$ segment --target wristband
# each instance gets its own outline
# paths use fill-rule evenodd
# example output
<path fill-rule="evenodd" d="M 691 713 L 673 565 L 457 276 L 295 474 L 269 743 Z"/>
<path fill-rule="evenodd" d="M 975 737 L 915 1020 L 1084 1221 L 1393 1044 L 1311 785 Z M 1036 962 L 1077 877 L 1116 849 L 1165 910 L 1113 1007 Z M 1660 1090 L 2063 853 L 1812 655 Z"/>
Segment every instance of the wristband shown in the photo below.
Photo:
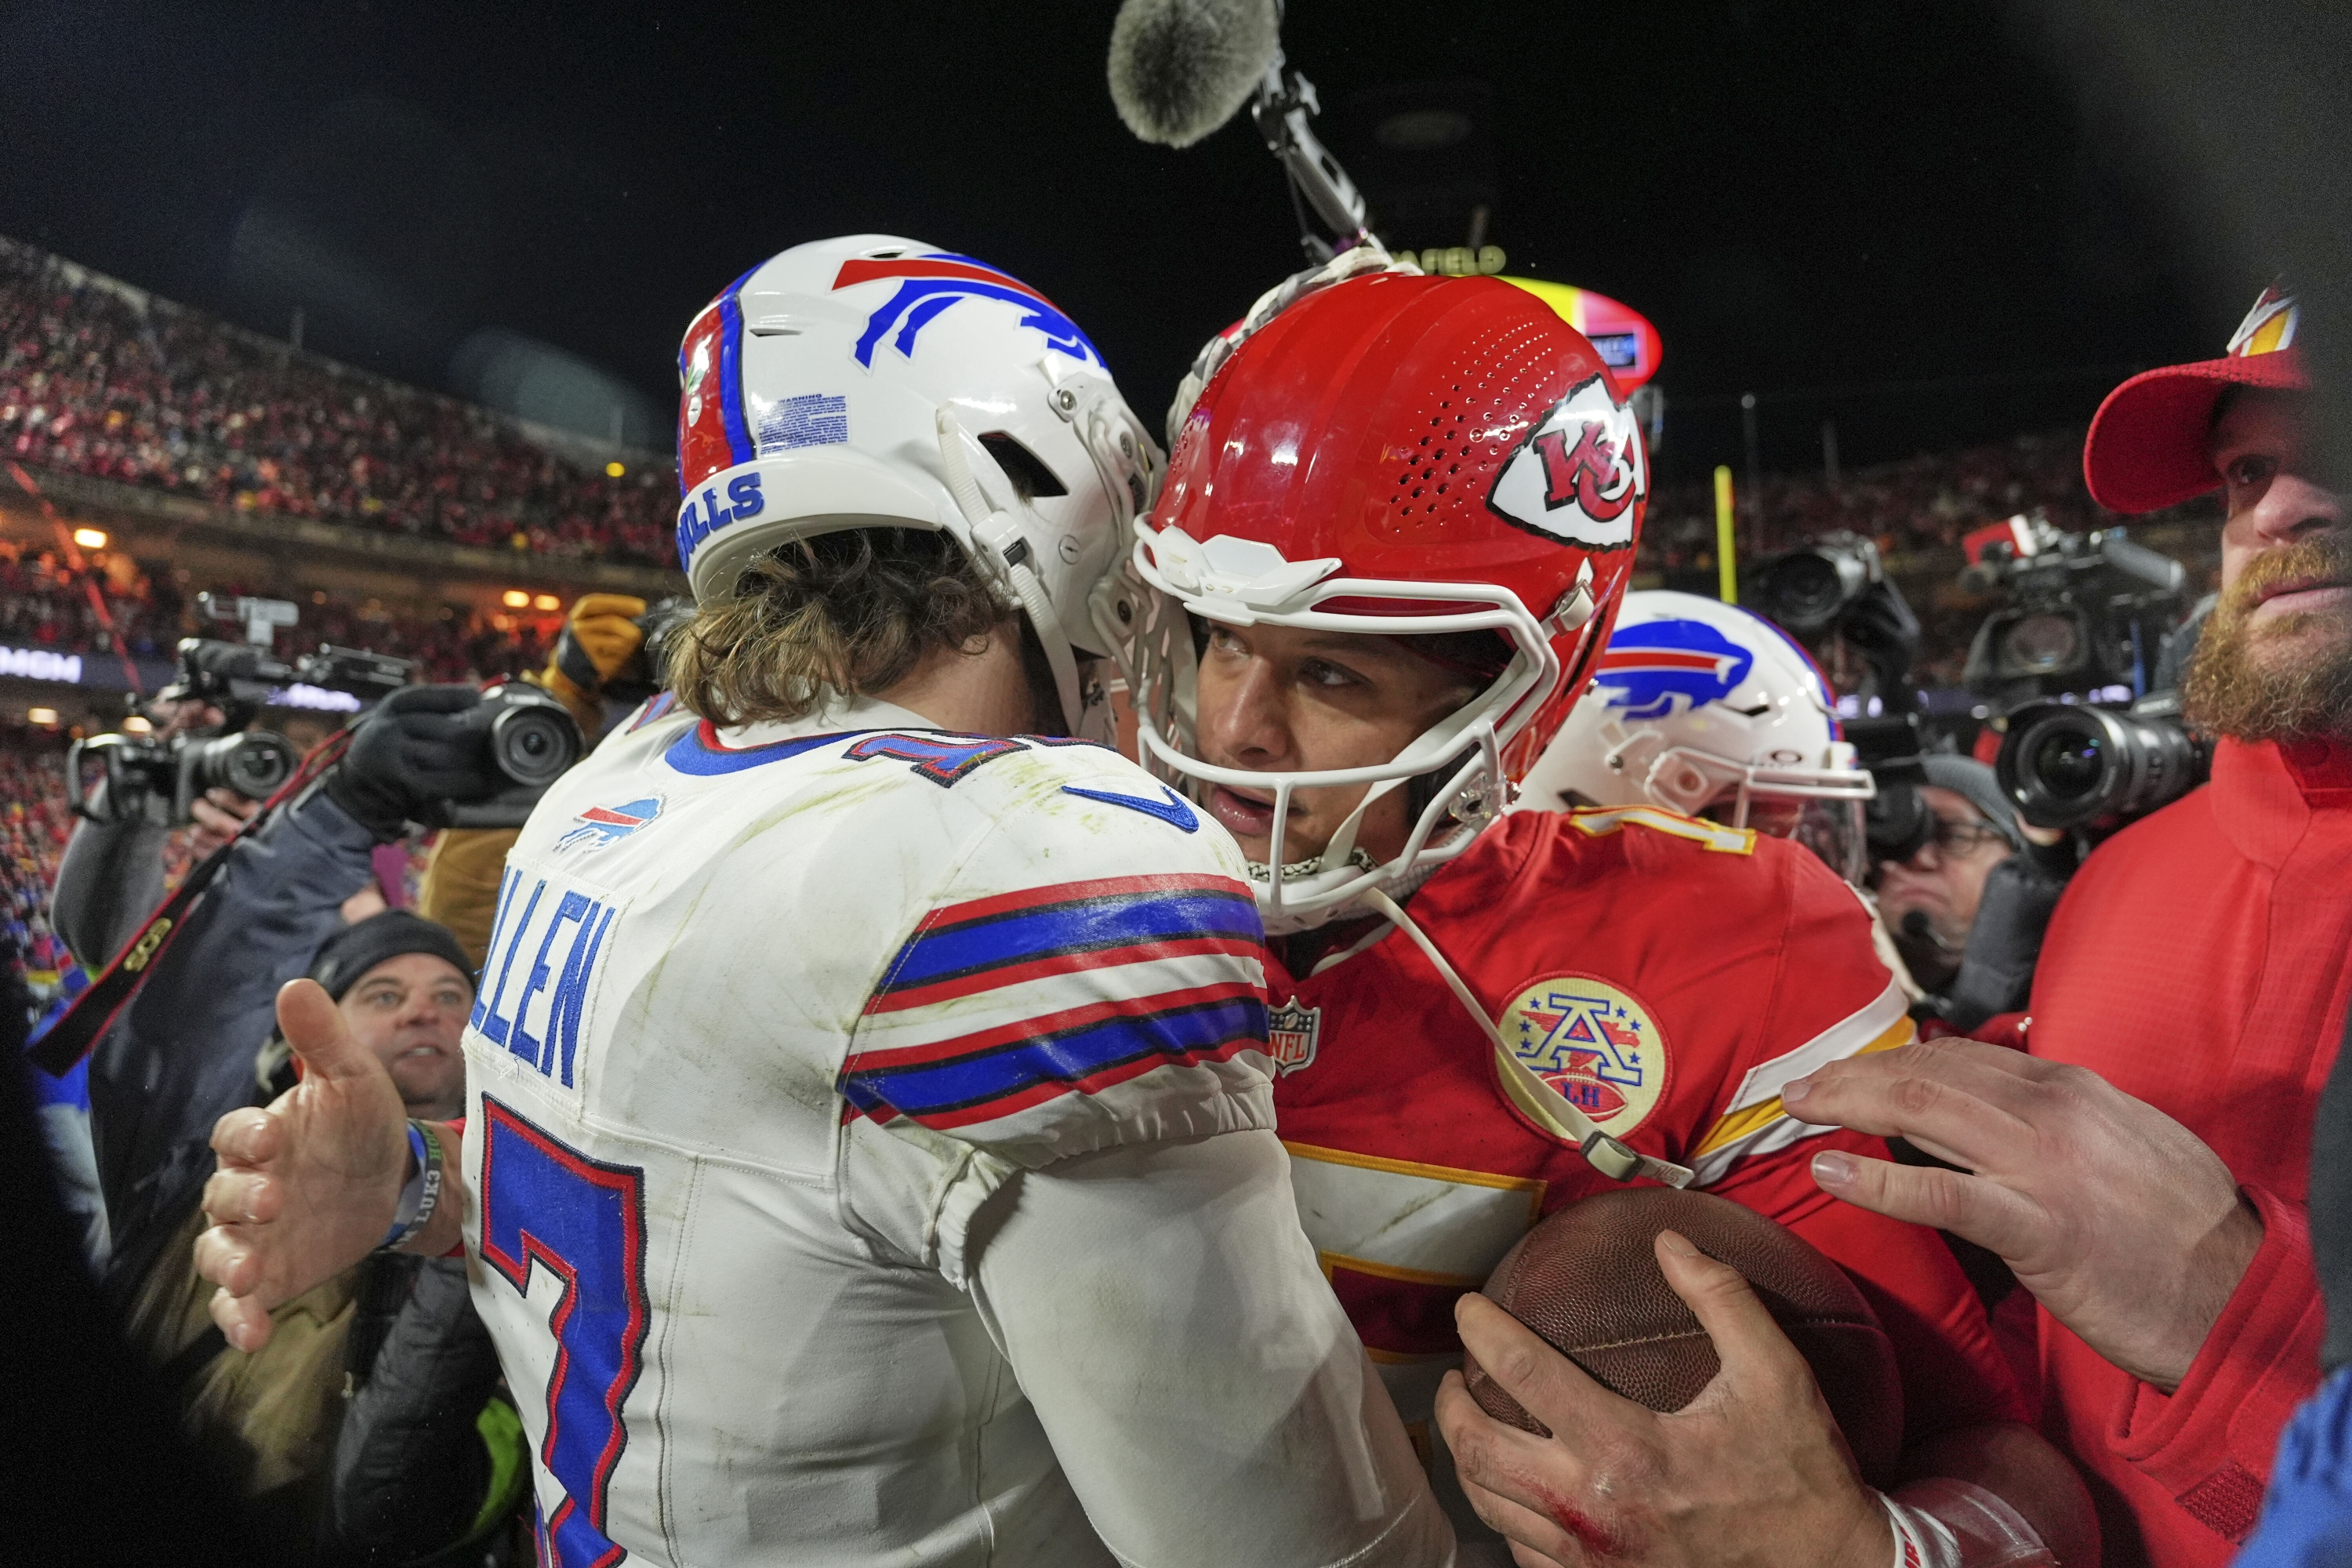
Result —
<path fill-rule="evenodd" d="M 1895 1533 L 1894 1568 L 2056 1568 L 2055 1559 L 2032 1528 L 2004 1500 L 1978 1485 L 1947 1477 L 1910 1483 L 1903 1489 L 1906 1501 L 1878 1494 Z"/>
<path fill-rule="evenodd" d="M 406 1123 L 411 1152 L 416 1168 L 400 1193 L 391 1227 L 377 1251 L 394 1252 L 425 1228 L 436 1212 L 443 1184 L 442 1152 L 438 1137 L 430 1125 L 412 1119 Z"/>

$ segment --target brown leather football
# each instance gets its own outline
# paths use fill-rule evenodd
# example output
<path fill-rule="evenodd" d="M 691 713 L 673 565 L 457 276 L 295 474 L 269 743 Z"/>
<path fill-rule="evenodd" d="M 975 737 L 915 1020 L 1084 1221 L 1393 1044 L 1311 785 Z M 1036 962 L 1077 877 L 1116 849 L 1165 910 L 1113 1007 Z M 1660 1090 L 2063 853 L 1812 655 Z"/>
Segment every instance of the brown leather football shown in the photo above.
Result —
<path fill-rule="evenodd" d="M 1675 1229 L 1708 1256 L 1738 1268 L 1805 1358 L 1864 1476 L 1875 1482 L 1888 1477 L 1900 1449 L 1903 1423 L 1901 1388 L 1893 1347 L 1864 1297 L 1838 1266 L 1790 1231 L 1755 1212 L 1706 1194 L 1647 1186 L 1607 1192 L 1575 1203 L 1542 1221 L 1507 1253 L 1482 1290 L 1611 1390 L 1659 1412 L 1685 1407 L 1720 1369 L 1716 1349 L 1691 1311 L 1669 1287 L 1653 1252 L 1655 1236 Z M 1489 1415 L 1522 1429 L 1549 1436 L 1549 1431 L 1466 1356 L 1465 1371 L 1469 1391 Z"/>

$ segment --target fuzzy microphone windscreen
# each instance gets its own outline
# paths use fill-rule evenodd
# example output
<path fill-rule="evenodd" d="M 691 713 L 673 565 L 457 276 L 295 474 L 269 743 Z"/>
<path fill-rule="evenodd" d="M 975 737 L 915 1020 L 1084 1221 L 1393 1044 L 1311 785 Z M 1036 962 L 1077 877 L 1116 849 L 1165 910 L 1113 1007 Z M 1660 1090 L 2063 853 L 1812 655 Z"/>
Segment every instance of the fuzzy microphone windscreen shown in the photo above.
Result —
<path fill-rule="evenodd" d="M 1273 0 L 1125 0 L 1114 19 L 1107 73 L 1112 100 L 1122 121 L 1139 140 L 1181 148 L 1199 142 L 1228 121 L 1250 98 L 1279 47 L 1277 8 Z"/>

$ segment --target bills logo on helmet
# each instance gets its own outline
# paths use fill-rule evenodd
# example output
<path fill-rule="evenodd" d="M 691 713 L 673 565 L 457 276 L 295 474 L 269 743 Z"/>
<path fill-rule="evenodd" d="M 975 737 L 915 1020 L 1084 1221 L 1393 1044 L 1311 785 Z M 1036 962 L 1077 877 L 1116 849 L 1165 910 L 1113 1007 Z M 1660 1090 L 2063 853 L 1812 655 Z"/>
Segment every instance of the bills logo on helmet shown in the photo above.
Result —
<path fill-rule="evenodd" d="M 1647 493 L 1646 457 L 1634 414 L 1613 400 L 1602 378 L 1597 374 L 1575 387 L 1501 467 L 1487 497 L 1489 508 L 1516 526 L 1598 552 L 1624 548 L 1633 543 L 1640 502 Z"/>
<path fill-rule="evenodd" d="M 580 847 L 591 850 L 604 847 L 648 825 L 659 816 L 664 804 L 659 796 L 648 796 L 614 807 L 591 806 L 577 815 L 574 826 L 559 837 L 552 848 L 559 851 Z"/>
<path fill-rule="evenodd" d="M 1547 1088 L 1612 1134 L 1624 1135 L 1643 1121 L 1663 1097 L 1669 1066 L 1665 1047 L 1644 1006 L 1622 988 L 1585 976 L 1558 975 L 1529 982 L 1506 1008 L 1499 1025 L 1505 1043 Z"/>
<path fill-rule="evenodd" d="M 1022 307 L 1025 310 L 1019 324 L 1043 332 L 1049 349 L 1083 363 L 1103 365 L 1102 356 L 1077 325 L 1036 290 L 1004 273 L 968 257 L 942 253 L 921 257 L 856 258 L 844 262 L 832 287 L 836 290 L 877 280 L 899 279 L 899 286 L 888 300 L 872 312 L 855 348 L 858 363 L 871 369 L 874 354 L 887 334 L 898 353 L 911 359 L 923 327 L 950 307 L 965 299 L 994 300 Z"/>
<path fill-rule="evenodd" d="M 1711 625 L 1698 620 L 1668 619 L 1619 626 L 1597 663 L 1596 688 L 1604 704 L 1633 719 L 1655 719 L 1725 699 L 1745 680 L 1754 662 L 1754 655 Z"/>

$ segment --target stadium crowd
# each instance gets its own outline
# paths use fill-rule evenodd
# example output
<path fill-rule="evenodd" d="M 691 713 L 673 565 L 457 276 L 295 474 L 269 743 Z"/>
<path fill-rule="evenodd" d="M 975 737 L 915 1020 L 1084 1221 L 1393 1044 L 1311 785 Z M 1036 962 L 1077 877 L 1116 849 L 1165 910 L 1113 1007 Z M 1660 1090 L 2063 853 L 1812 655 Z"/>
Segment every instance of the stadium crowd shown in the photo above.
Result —
<path fill-rule="evenodd" d="M 471 545 L 666 565 L 674 561 L 675 476 L 657 464 L 615 478 L 581 468 L 527 441 L 482 409 L 353 372 L 184 308 L 65 268 L 55 258 L 14 241 L 0 240 L 0 453 L 24 463 L 200 497 L 219 505 L 325 520 Z"/>
<path fill-rule="evenodd" d="M 2128 519 L 2100 506 L 2085 488 L 2082 459 L 2084 430 L 2078 426 L 2021 434 L 2009 441 L 1914 457 L 1843 471 L 1834 482 L 1824 473 L 1764 475 L 1759 501 L 1740 500 L 1739 536 L 1743 551 L 1771 553 L 1833 531 L 1847 531 L 1873 540 L 1889 558 L 1957 550 L 1965 535 L 1994 521 L 2038 510 L 2063 531 L 2078 532 L 2126 523 L 2143 526 L 2168 521 L 2172 511 Z M 1647 568 L 1667 571 L 1713 566 L 1716 532 L 1712 484 L 1710 479 L 1661 486 L 1653 497 L 1653 523 L 1645 525 L 1641 558 Z"/>
<path fill-rule="evenodd" d="M 239 637 L 241 629 L 199 620 L 193 598 L 170 574 L 151 574 L 120 553 L 74 570 L 53 550 L 25 548 L 0 540 L 0 646 L 88 655 L 110 653 L 119 646 L 142 658 L 169 659 L 180 638 L 191 636 Z M 487 682 L 536 668 L 541 663 L 562 616 L 549 611 L 478 610 L 446 605 L 432 612 L 396 610 L 373 599 L 318 588 L 296 599 L 299 621 L 278 631 L 277 650 L 284 658 L 328 643 L 416 659 L 426 679 Z M 261 586 L 220 581 L 208 590 L 225 596 L 269 594 Z M 108 620 L 101 620 L 93 595 L 105 605 Z"/>

